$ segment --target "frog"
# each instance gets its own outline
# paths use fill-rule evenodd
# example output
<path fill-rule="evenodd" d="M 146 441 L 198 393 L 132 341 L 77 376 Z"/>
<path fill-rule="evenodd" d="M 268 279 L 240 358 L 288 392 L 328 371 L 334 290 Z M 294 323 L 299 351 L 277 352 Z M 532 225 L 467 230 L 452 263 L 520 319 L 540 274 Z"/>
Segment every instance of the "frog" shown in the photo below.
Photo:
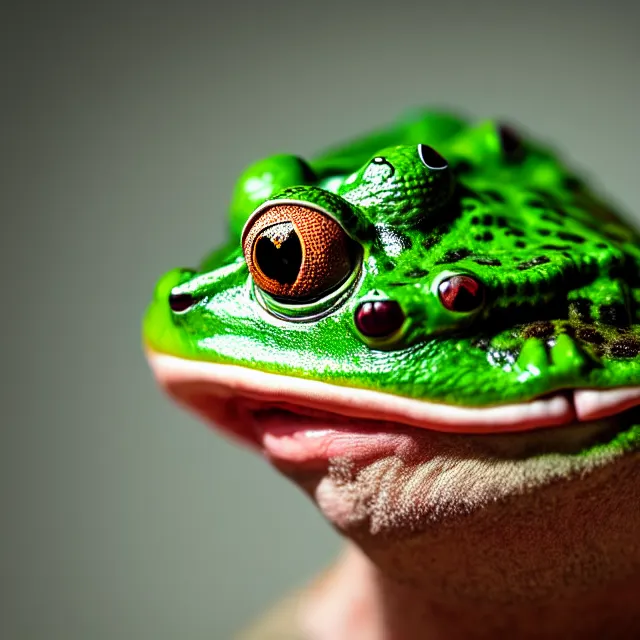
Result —
<path fill-rule="evenodd" d="M 280 153 L 256 161 L 244 170 L 233 187 L 229 209 L 229 239 L 191 268 L 170 269 L 158 281 L 142 327 L 146 352 L 159 382 L 173 398 L 236 441 L 258 451 L 305 490 L 354 548 L 340 576 L 379 571 L 409 602 L 407 583 L 448 603 L 476 602 L 501 583 L 494 597 L 506 607 L 540 602 L 560 583 L 571 600 L 606 576 L 640 577 L 640 555 L 631 543 L 601 552 L 599 570 L 586 571 L 584 557 L 559 558 L 555 541 L 544 554 L 514 541 L 505 546 L 473 537 L 490 521 L 529 522 L 544 540 L 544 517 L 531 524 L 531 512 L 574 514 L 568 490 L 613 503 L 610 470 L 618 472 L 628 506 L 640 457 L 640 235 L 615 208 L 563 161 L 554 147 L 497 118 L 476 122 L 448 111 L 421 108 L 388 126 L 309 158 Z M 472 570 L 455 562 L 442 531 L 459 530 L 486 554 L 486 565 Z M 587 512 L 567 526 L 562 546 L 580 538 L 585 554 L 603 541 L 604 533 L 576 537 L 577 521 L 587 526 Z M 619 527 L 636 529 L 640 523 L 636 500 L 632 518 L 621 525 L 622 505 L 604 528 L 610 541 Z M 411 625 L 390 614 L 396 638 L 413 638 L 424 621 Z M 511 569 L 514 553 L 528 571 L 528 590 Z M 429 573 L 415 569 L 416 547 L 429 557 Z M 488 615 L 481 626 L 487 634 L 499 632 Z M 432 559 L 433 546 L 439 545 L 448 561 Z M 471 622 L 463 637 L 474 637 L 479 627 Z M 326 637 L 356 637 L 346 629 Z M 583 616 L 583 624 L 598 625 L 591 614 Z M 541 567 L 553 556 L 556 570 Z"/>

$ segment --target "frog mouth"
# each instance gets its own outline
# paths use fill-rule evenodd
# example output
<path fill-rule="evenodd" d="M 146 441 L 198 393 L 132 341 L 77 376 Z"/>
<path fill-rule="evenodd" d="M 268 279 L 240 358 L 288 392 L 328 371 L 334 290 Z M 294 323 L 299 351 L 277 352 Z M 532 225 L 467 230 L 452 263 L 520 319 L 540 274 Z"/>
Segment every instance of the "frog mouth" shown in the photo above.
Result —
<path fill-rule="evenodd" d="M 253 426 L 258 418 L 284 412 L 327 424 L 330 418 L 341 420 L 346 429 L 349 422 L 396 424 L 400 427 L 414 427 L 432 431 L 473 435 L 490 434 L 505 434 L 571 425 L 590 424 L 617 416 L 640 405 L 640 386 L 605 389 L 567 389 L 521 403 L 476 407 L 468 407 L 436 403 L 372 390 L 340 386 L 334 384 L 264 372 L 235 365 L 189 360 L 149 350 L 147 356 L 158 382 L 177 402 L 246 444 L 257 445 Z"/>

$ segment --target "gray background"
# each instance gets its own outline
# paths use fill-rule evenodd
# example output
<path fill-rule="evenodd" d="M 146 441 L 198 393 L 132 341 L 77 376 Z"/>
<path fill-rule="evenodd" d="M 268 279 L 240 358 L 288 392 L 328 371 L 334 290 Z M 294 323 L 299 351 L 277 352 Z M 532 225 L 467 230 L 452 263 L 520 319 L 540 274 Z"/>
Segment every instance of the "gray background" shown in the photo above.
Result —
<path fill-rule="evenodd" d="M 225 210 L 234 178 L 247 163 L 276 151 L 308 154 L 389 121 L 406 108 L 424 104 L 450 105 L 477 117 L 504 116 L 556 143 L 632 216 L 640 193 L 637 150 L 640 146 L 638 4 L 609 2 L 500 3 L 416 2 L 361 3 L 184 3 L 5 3 L 2 18 L 2 168 L 3 354 L 0 484 L 2 495 L 0 637 L 4 639 L 224 639 L 292 587 L 303 583 L 338 551 L 339 539 L 302 495 L 260 460 L 227 443 L 171 404 L 156 388 L 140 351 L 140 319 L 156 278 L 169 267 L 190 265 L 225 236 Z"/>

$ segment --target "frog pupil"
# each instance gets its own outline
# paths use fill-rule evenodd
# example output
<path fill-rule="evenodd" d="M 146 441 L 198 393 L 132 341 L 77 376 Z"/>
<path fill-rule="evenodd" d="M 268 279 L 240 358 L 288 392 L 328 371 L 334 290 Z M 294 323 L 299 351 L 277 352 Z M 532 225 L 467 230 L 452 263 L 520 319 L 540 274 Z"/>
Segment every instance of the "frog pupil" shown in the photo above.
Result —
<path fill-rule="evenodd" d="M 298 234 L 291 222 L 282 222 L 267 228 L 260 235 L 256 243 L 254 256 L 256 264 L 265 276 L 282 284 L 292 284 L 296 282 L 302 263 L 302 248 Z"/>

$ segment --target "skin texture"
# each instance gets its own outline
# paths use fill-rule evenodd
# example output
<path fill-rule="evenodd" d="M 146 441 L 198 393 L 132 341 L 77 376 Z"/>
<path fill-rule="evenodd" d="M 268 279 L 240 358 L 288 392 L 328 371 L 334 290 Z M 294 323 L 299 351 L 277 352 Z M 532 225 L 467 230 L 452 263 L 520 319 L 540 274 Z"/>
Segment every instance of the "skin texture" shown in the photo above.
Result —
<path fill-rule="evenodd" d="M 264 161 L 241 177 L 233 209 L 232 229 L 238 229 L 264 201 L 304 201 L 329 211 L 362 248 L 361 274 L 347 302 L 316 322 L 278 322 L 250 299 L 255 296 L 238 236 L 204 262 L 195 274 L 187 269 L 168 273 L 159 286 L 158 295 L 163 302 L 171 290 L 191 295 L 199 302 L 186 313 L 168 318 L 166 306 L 159 305 L 145 323 L 145 337 L 152 348 L 191 358 L 239 364 L 256 368 L 461 405 L 480 405 L 526 400 L 557 389 L 582 386 L 620 386 L 634 383 L 640 375 L 638 311 L 640 251 L 637 234 L 613 219 L 613 213 L 591 196 L 553 156 L 528 143 L 521 162 L 508 161 L 500 146 L 500 130 L 493 122 L 474 127 L 465 127 L 438 147 L 457 172 L 455 191 L 447 205 L 429 212 L 431 182 L 418 189 L 416 173 L 431 173 L 420 161 L 415 144 L 376 150 L 362 166 L 356 153 L 349 174 L 333 175 L 330 155 L 318 160 L 314 184 L 286 186 L 307 174 L 302 170 L 285 172 L 280 163 L 295 164 L 294 159 Z M 396 299 L 408 317 L 403 332 L 384 350 L 374 349 L 353 327 L 353 313 L 359 302 L 380 299 Z M 469 273 L 484 282 L 488 300 L 478 314 L 446 311 L 432 288 L 443 273 Z M 278 183 L 259 186 L 263 173 L 280 178 Z M 413 136 L 411 125 L 406 125 L 405 142 Z M 259 196 L 245 204 L 247 190 Z M 325 311 L 322 299 L 314 305 L 319 313 Z M 445 193 L 450 192 L 449 180 L 444 180 Z M 296 305 L 283 316 L 296 314 Z M 340 196 L 325 190 L 331 186 Z"/>
<path fill-rule="evenodd" d="M 640 238 L 547 148 L 496 122 L 468 123 L 448 113 L 423 112 L 309 161 L 283 154 L 256 162 L 238 179 L 230 206 L 230 243 L 205 258 L 197 268 L 171 270 L 160 279 L 144 322 L 145 347 L 158 380 L 175 399 L 244 444 L 256 448 L 312 498 L 333 525 L 352 541 L 348 552 L 328 576 L 279 616 L 279 637 L 322 638 L 483 638 L 510 631 L 516 637 L 630 637 L 640 632 L 640 621 L 630 594 L 640 589 L 640 505 L 637 477 L 640 454 Z"/>

